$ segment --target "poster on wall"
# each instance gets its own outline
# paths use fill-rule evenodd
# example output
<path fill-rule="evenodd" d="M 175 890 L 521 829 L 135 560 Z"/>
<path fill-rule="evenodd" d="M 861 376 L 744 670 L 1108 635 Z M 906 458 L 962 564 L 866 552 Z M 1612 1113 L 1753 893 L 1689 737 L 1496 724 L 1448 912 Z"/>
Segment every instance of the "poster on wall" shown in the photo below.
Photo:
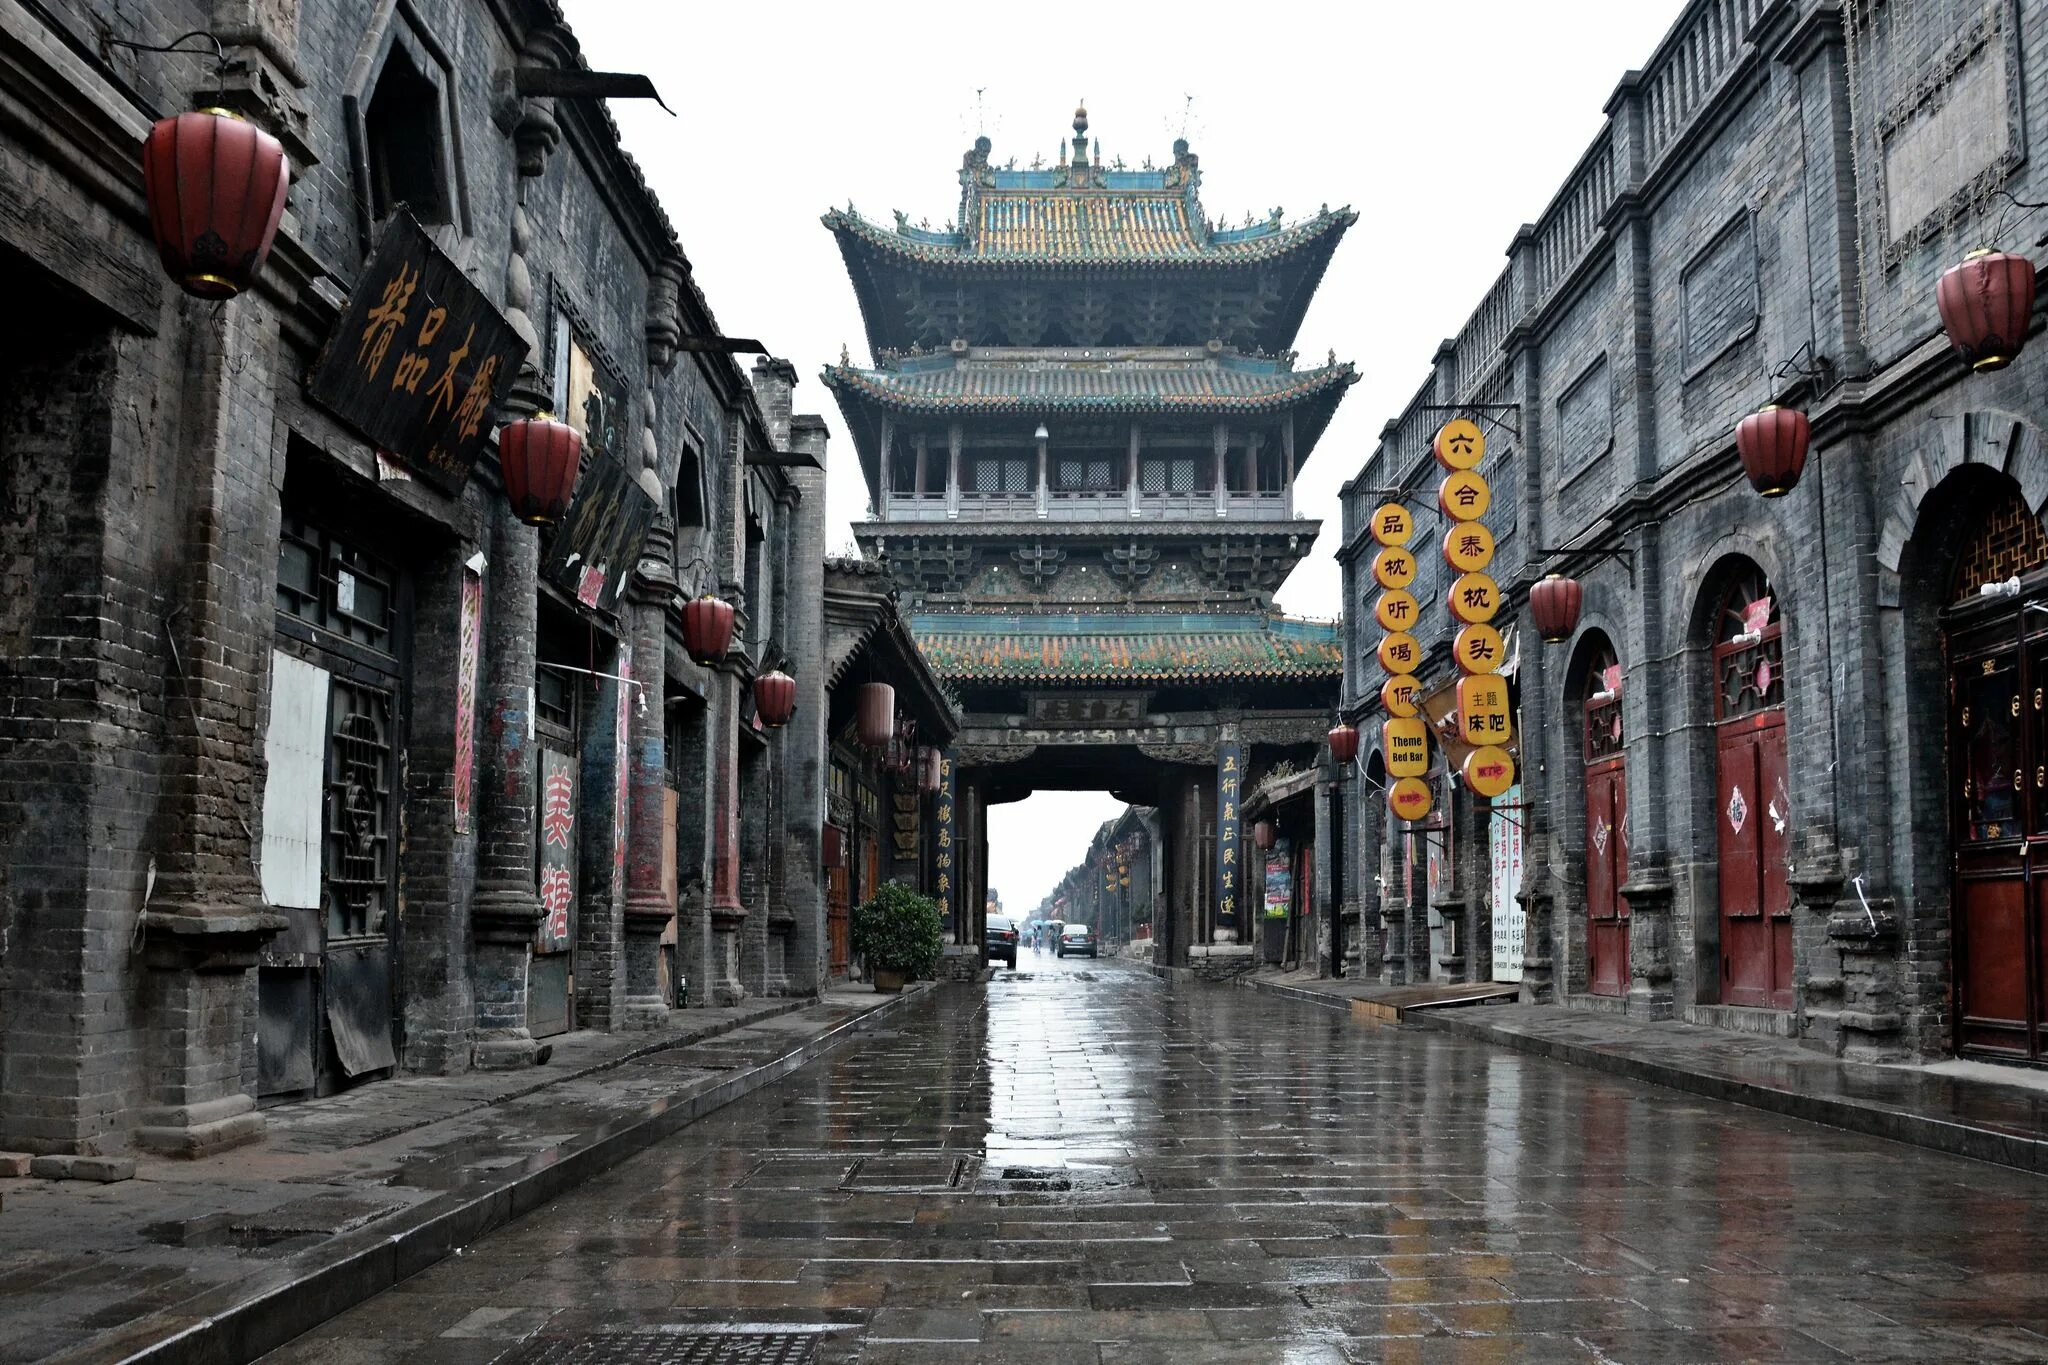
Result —
<path fill-rule="evenodd" d="M 1499 982 L 1518 982 L 1522 979 L 1526 944 L 1526 910 L 1516 898 L 1522 880 L 1524 853 L 1520 786 L 1516 784 L 1494 803 L 1489 822 L 1490 856 L 1490 898 L 1493 932 L 1492 979 Z"/>
<path fill-rule="evenodd" d="M 536 949 L 544 953 L 569 948 L 573 931 L 575 888 L 576 761 L 571 755 L 544 748 L 540 752 L 540 830 L 537 890 L 543 913 L 536 934 Z"/>
<path fill-rule="evenodd" d="M 1291 908 L 1293 888 L 1291 870 L 1292 854 L 1289 840 L 1282 838 L 1276 840 L 1274 847 L 1266 853 L 1264 870 L 1263 907 L 1266 916 L 1285 917 Z"/>

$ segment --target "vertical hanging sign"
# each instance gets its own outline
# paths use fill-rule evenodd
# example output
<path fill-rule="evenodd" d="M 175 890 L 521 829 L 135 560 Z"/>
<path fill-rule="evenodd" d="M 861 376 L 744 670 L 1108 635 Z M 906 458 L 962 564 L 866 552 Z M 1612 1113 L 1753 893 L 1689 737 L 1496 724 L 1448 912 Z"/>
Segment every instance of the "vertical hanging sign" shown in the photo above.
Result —
<path fill-rule="evenodd" d="M 1215 901 L 1218 928 L 1235 928 L 1237 903 L 1242 885 L 1241 832 L 1238 817 L 1242 763 L 1242 747 L 1233 741 L 1219 744 L 1218 756 L 1217 819 Z"/>
<path fill-rule="evenodd" d="M 617 654 L 614 753 L 614 773 L 615 779 L 613 833 L 613 887 L 622 892 L 624 880 L 629 786 L 629 697 L 633 688 L 631 654 L 630 648 L 622 643 Z"/>
<path fill-rule="evenodd" d="M 1499 607 L 1499 584 L 1485 572 L 1494 558 L 1495 539 L 1483 519 L 1491 504 L 1491 487 L 1477 470 L 1487 450 L 1483 430 L 1472 420 L 1457 417 L 1440 428 L 1433 442 L 1434 455 L 1446 474 L 1439 487 L 1438 506 L 1450 523 L 1441 546 L 1444 560 L 1458 576 L 1447 594 L 1447 610 L 1460 627 L 1452 643 L 1452 656 L 1462 676 L 1457 690 L 1460 738 L 1472 747 L 1459 771 L 1468 789 L 1489 800 L 1503 796 L 1515 782 L 1514 764 L 1505 747 L 1512 738 L 1507 684 L 1496 675 L 1505 654 L 1500 633 L 1488 623 Z"/>
<path fill-rule="evenodd" d="M 456 834 L 471 833 L 475 759 L 474 741 L 482 616 L 482 578 L 476 570 L 464 567 L 460 611 L 455 727 L 455 749 L 452 793 Z"/>
<path fill-rule="evenodd" d="M 953 921 L 953 893 L 955 882 L 955 778 L 953 761 L 949 756 L 940 759 L 941 785 L 935 802 L 934 821 L 934 889 L 943 914 L 950 925 Z"/>
<path fill-rule="evenodd" d="M 1374 617 L 1385 631 L 1376 654 L 1389 677 L 1380 694 L 1390 717 L 1382 732 L 1382 754 L 1391 782 L 1387 797 L 1392 814 L 1405 821 L 1423 818 L 1432 807 L 1428 787 L 1419 777 L 1428 768 L 1428 733 L 1426 724 L 1416 718 L 1418 687 L 1415 676 L 1424 652 L 1413 632 L 1418 622 L 1421 607 L 1409 589 L 1419 570 L 1413 552 L 1406 547 L 1415 530 L 1414 517 L 1404 505 L 1393 501 L 1376 508 L 1370 522 L 1371 537 L 1381 546 L 1372 563 L 1374 578 L 1383 590 L 1375 605 Z"/>

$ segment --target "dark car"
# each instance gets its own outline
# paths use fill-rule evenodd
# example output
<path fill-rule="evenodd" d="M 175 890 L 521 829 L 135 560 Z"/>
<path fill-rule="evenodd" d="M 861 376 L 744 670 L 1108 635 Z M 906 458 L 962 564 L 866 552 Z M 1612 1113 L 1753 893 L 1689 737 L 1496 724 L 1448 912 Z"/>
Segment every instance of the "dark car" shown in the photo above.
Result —
<path fill-rule="evenodd" d="M 1083 924 L 1067 924 L 1061 929 L 1056 950 L 1057 956 L 1084 955 L 1094 959 L 1098 954 L 1096 938 L 1090 926 Z"/>
<path fill-rule="evenodd" d="M 1016 923 L 1011 917 L 1000 915 L 989 915 L 986 920 L 985 935 L 985 956 L 987 960 L 1000 960 L 1014 970 L 1017 964 L 1019 933 Z"/>

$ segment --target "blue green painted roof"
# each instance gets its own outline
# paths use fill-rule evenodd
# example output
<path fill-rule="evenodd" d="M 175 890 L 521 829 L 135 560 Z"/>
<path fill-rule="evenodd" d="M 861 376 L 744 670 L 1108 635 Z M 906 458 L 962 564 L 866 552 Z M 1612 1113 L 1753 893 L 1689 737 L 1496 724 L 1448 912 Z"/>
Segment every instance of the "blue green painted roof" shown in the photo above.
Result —
<path fill-rule="evenodd" d="M 1300 371 L 1283 368 L 1278 362 L 1230 357 L 1179 364 L 1084 367 L 1061 363 L 982 361 L 936 357 L 902 362 L 888 370 L 829 365 L 824 372 L 823 382 L 842 397 L 867 400 L 906 412 L 1042 413 L 1071 411 L 1176 412 L 1262 412 L 1279 410 L 1321 396 L 1338 394 L 1359 378 L 1352 364 L 1344 363 Z"/>
<path fill-rule="evenodd" d="M 969 231 L 937 232 L 903 225 L 893 229 L 871 222 L 849 209 L 825 213 L 822 222 L 844 241 L 860 242 L 921 263 L 970 266 L 1095 264 L 1236 265 L 1262 262 L 1339 235 L 1358 218 L 1352 209 L 1323 210 L 1294 224 L 1270 220 L 1239 229 L 1212 231 L 1200 223 L 1198 206 L 1178 191 L 1138 192 L 1107 188 L 1083 190 L 984 191 L 975 198 L 976 219 Z"/>
<path fill-rule="evenodd" d="M 1336 624 L 1281 616 L 1214 612 L 1179 614 L 1099 613 L 1059 614 L 915 614 L 910 619 L 911 632 L 931 669 L 945 679 L 969 682 L 1143 683 L 1334 678 L 1341 675 L 1344 657 Z"/>

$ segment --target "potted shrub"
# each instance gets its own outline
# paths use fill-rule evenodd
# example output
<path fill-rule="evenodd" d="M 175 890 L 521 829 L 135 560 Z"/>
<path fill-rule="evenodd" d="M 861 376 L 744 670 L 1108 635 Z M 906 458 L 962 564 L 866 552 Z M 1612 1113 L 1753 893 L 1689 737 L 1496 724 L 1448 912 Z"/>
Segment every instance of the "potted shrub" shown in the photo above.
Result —
<path fill-rule="evenodd" d="M 865 960 L 878 991 L 897 991 L 911 978 L 933 975 L 943 954 L 944 916 L 937 902 L 908 888 L 891 883 L 881 886 L 874 897 L 856 907 L 850 919 L 851 948 Z"/>

